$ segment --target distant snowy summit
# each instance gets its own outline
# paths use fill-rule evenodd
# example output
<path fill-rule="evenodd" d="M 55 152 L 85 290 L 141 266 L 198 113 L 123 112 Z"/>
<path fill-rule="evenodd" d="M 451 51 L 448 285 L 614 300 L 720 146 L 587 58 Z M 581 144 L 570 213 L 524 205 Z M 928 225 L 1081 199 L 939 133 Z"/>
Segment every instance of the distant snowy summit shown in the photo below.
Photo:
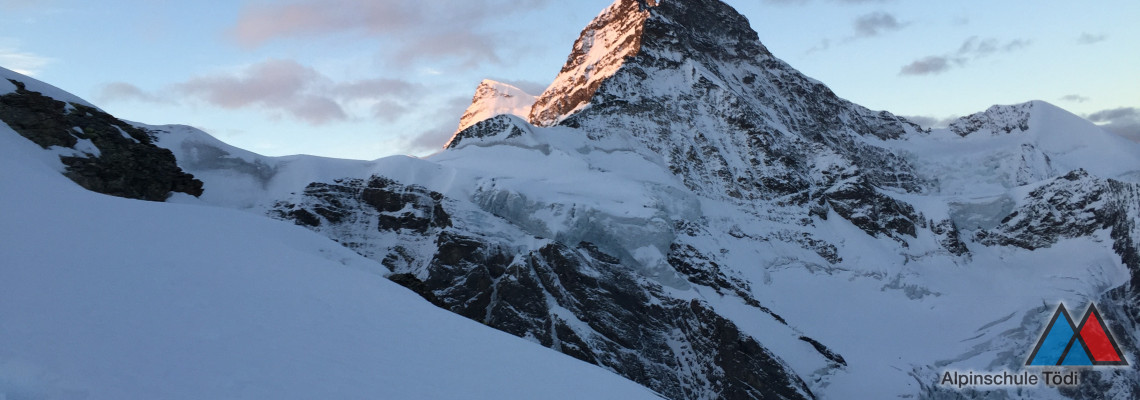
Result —
<path fill-rule="evenodd" d="M 521 89 L 505 83 L 488 80 L 483 80 L 477 89 L 472 102 L 461 118 L 457 132 L 461 132 L 474 124 L 499 115 L 514 115 L 524 119 L 529 115 L 536 100 L 535 96 L 526 93 Z"/>
<path fill-rule="evenodd" d="M 965 137 L 973 134 L 986 135 L 995 135 L 1017 133 L 1028 131 L 1030 117 L 1036 105 L 1040 104 L 1040 108 L 1053 107 L 1043 102 L 1030 102 L 1022 104 L 1005 106 L 996 105 L 985 111 L 961 118 L 951 123 L 948 128 L 957 135 Z"/>

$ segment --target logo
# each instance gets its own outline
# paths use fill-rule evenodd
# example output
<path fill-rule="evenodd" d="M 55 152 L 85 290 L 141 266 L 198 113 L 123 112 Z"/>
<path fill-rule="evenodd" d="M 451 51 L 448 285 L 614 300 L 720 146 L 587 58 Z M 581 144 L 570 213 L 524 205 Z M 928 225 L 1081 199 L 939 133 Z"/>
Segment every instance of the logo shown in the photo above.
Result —
<path fill-rule="evenodd" d="M 1060 304 L 1058 308 L 1027 361 L 1026 366 L 1124 366 L 1128 365 L 1115 339 L 1110 333 L 1095 304 L 1091 304 L 1082 319 L 1075 322 L 1064 305 Z"/>

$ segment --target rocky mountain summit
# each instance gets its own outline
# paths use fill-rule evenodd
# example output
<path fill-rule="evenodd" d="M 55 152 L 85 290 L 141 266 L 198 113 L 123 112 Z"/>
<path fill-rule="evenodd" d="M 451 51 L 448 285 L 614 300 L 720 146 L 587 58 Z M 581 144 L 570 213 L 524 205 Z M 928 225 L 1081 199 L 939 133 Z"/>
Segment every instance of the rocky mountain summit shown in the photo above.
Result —
<path fill-rule="evenodd" d="M 962 391 L 936 384 L 944 370 L 1020 370 L 1058 301 L 1077 309 L 1095 300 L 1129 359 L 1140 357 L 1140 147 L 1050 104 L 1037 101 L 995 108 L 957 120 L 948 129 L 926 130 L 898 116 L 852 104 L 771 54 L 744 17 L 720 0 L 617 0 L 585 28 L 553 83 L 536 97 L 499 82 L 483 81 L 446 150 L 429 158 L 390 157 L 367 163 L 299 156 L 270 158 L 233 148 L 195 129 L 178 126 L 133 126 L 160 147 L 171 151 L 179 166 L 206 184 L 200 200 L 180 196 L 174 200 L 235 208 L 292 222 L 323 235 L 383 266 L 394 280 L 439 307 L 618 374 L 671 399 L 864 398 L 1093 398 L 1105 393 L 1121 399 L 1140 395 L 1140 377 L 1117 369 L 1084 369 L 1081 387 Z"/>

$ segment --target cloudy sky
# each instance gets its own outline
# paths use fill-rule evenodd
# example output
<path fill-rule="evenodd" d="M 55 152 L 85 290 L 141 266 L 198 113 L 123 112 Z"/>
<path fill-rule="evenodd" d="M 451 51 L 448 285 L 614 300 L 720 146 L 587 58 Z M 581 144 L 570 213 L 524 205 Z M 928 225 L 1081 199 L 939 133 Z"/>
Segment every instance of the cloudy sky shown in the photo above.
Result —
<path fill-rule="evenodd" d="M 88 99 L 121 118 L 155 124 L 177 123 L 197 126 L 234 145 L 268 155 L 307 154 L 368 160 L 394 154 L 426 155 L 437 150 L 453 132 L 478 83 L 485 77 L 511 83 L 529 92 L 540 92 L 556 76 L 581 28 L 613 0 L 245 0 L 241 1 L 111 0 L 0 0 L 0 66 L 26 73 Z M 1140 141 L 1140 3 L 1133 0 L 1068 1 L 973 0 L 727 0 L 749 18 L 765 44 L 780 58 L 832 87 L 841 96 L 874 109 L 887 110 L 929 125 L 982 110 L 989 106 L 1044 99 Z"/>

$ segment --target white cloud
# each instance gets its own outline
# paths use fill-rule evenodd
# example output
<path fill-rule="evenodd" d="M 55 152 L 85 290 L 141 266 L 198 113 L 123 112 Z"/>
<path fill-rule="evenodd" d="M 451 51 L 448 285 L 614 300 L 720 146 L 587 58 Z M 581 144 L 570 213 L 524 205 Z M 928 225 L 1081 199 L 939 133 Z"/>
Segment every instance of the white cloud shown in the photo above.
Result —
<path fill-rule="evenodd" d="M 288 2 L 262 2 L 247 6 L 229 32 L 229 36 L 242 46 L 253 48 L 272 41 L 305 38 L 335 34 L 350 34 L 389 39 L 399 44 L 388 51 L 388 59 L 397 64 L 407 65 L 422 60 L 455 59 L 461 65 L 469 67 L 483 63 L 505 63 L 502 52 L 511 42 L 502 40 L 499 34 L 488 32 L 487 25 L 502 21 L 506 15 L 542 9 L 553 2 L 549 0 L 484 0 L 450 1 L 358 0 L 299 0 Z"/>
<path fill-rule="evenodd" d="M 1080 35 L 1077 40 L 1078 43 L 1084 45 L 1089 45 L 1099 43 L 1104 41 L 1108 39 L 1108 36 L 1105 34 L 1093 34 L 1085 32 Z"/>
<path fill-rule="evenodd" d="M 46 3 L 46 0 L 0 0 L 0 10 L 17 10 L 29 7 Z"/>
<path fill-rule="evenodd" d="M 938 56 L 927 56 L 902 67 L 899 75 L 931 75 L 943 73 L 955 67 L 964 67 L 973 60 L 977 60 L 1000 54 L 1008 54 L 1024 49 L 1032 44 L 1032 40 L 1024 39 L 1014 39 L 1004 43 L 994 38 L 983 39 L 976 36 L 967 39 L 955 53 Z"/>
<path fill-rule="evenodd" d="M 900 22 L 894 15 L 884 12 L 875 12 L 857 18 L 854 23 L 856 33 L 856 37 L 868 37 L 877 36 L 883 33 L 902 30 L 907 24 Z"/>
<path fill-rule="evenodd" d="M 34 76 L 41 72 L 43 68 L 50 64 L 53 60 L 49 58 L 28 52 L 21 51 L 17 48 L 0 45 L 0 65 L 6 68 L 25 75 Z"/>
<path fill-rule="evenodd" d="M 1105 129 L 1128 139 L 1135 141 L 1140 142 L 1140 108 L 1132 107 L 1120 107 L 1122 108 L 1111 109 L 1100 111 L 1087 116 L 1088 119 L 1099 124 Z"/>
<path fill-rule="evenodd" d="M 282 115 L 314 125 L 319 125 L 356 119 L 352 112 L 353 106 L 364 104 L 375 111 L 370 116 L 389 123 L 396 120 L 417 104 L 426 91 L 422 85 L 398 79 L 378 78 L 353 81 L 337 81 L 313 68 L 292 60 L 268 59 L 237 71 L 199 76 L 173 85 L 167 92 L 183 100 L 190 100 L 225 109 L 259 109 L 274 115 Z M 171 101 L 122 82 L 104 86 L 103 95 L 110 100 Z"/>

